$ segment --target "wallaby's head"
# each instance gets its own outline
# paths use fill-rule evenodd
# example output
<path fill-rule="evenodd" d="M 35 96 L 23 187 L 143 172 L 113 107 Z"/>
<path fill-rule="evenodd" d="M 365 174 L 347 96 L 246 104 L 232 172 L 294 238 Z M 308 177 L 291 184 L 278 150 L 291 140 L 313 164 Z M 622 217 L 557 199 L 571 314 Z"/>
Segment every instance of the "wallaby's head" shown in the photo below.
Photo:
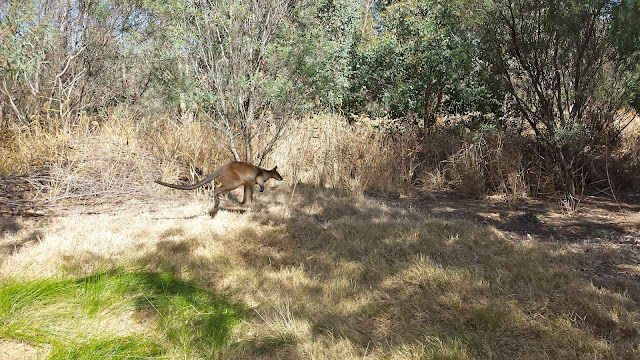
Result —
<path fill-rule="evenodd" d="M 282 181 L 283 179 L 281 175 L 277 172 L 277 166 L 272 169 L 273 170 L 268 170 L 269 174 L 270 174 L 271 178 L 273 178 L 279 181 Z"/>

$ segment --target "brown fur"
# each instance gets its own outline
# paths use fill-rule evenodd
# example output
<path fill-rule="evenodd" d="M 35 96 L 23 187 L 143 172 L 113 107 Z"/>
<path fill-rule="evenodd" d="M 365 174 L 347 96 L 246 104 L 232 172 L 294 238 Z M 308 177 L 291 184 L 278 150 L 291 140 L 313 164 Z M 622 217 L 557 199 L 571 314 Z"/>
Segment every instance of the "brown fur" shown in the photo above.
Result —
<path fill-rule="evenodd" d="M 214 190 L 215 203 L 215 207 L 218 207 L 219 201 L 219 195 L 235 189 L 242 185 L 244 188 L 244 196 L 242 204 L 252 203 L 253 187 L 256 184 L 260 186 L 260 192 L 264 192 L 264 185 L 266 181 L 272 178 L 278 180 L 282 180 L 281 176 L 277 171 L 275 166 L 272 170 L 263 169 L 249 163 L 233 161 L 224 165 L 217 169 L 205 178 L 191 185 L 185 185 L 171 184 L 160 181 L 154 181 L 161 185 L 182 190 L 192 190 L 200 187 L 216 179 L 221 185 Z"/>

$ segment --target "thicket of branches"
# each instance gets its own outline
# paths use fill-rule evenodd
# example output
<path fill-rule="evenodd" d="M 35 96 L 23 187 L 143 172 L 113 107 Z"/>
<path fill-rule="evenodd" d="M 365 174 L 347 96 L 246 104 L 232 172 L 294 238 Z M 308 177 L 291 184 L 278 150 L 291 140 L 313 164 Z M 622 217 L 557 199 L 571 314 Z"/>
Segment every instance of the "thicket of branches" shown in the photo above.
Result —
<path fill-rule="evenodd" d="M 201 122 L 212 128 L 215 138 L 206 140 L 240 160 L 262 163 L 291 121 L 306 113 L 336 112 L 351 122 L 356 114 L 395 120 L 394 137 L 404 137 L 411 131 L 415 148 L 429 148 L 446 134 L 457 134 L 459 140 L 471 146 L 487 128 L 522 139 L 522 145 L 534 141 L 535 165 L 562 179 L 562 189 L 572 203 L 584 187 L 603 180 L 604 172 L 595 166 L 621 146 L 621 134 L 640 106 L 640 0 L 590 0 L 578 1 L 514 0 L 441 1 L 421 0 L 220 0 L 36 0 L 27 2 L 2 0 L 0 6 L 0 125 L 5 138 L 10 124 L 19 124 L 22 132 L 39 125 L 52 131 L 77 125 L 84 116 L 98 121 L 114 111 L 125 111 L 127 117 L 146 119 L 165 117 L 185 123 Z M 428 158 L 411 160 L 410 184 L 421 182 L 417 174 L 440 167 Z M 464 121 L 446 122 L 453 115 L 467 115 Z"/>

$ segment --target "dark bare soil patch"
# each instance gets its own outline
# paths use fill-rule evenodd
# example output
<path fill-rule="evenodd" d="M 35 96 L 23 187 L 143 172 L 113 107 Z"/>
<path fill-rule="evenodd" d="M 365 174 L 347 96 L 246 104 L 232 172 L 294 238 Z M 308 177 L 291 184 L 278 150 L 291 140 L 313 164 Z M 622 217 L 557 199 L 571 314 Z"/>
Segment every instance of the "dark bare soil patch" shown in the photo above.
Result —
<path fill-rule="evenodd" d="M 462 219 L 494 226 L 500 230 L 520 235 L 528 235 L 537 237 L 541 240 L 580 242 L 586 240 L 604 239 L 614 241 L 637 235 L 640 230 L 640 194 L 626 194 L 615 199 L 609 196 L 584 196 L 577 211 L 570 212 L 563 208 L 560 200 L 529 200 L 510 203 L 488 199 L 464 199 L 448 193 L 419 194 L 408 198 L 390 201 L 392 205 L 411 209 L 435 217 L 454 219 Z"/>

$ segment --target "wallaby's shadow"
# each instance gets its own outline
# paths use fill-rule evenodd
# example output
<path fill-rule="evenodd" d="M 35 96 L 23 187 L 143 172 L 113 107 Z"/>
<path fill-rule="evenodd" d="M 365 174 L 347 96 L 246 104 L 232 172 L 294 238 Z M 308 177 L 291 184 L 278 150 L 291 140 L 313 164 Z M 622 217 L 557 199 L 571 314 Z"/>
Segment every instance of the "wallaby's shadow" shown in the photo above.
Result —
<path fill-rule="evenodd" d="M 241 207 L 241 205 L 236 205 L 238 206 L 231 206 L 215 207 L 209 210 L 208 214 L 209 214 L 211 218 L 214 218 L 219 211 L 221 210 L 238 213 L 239 214 L 243 214 L 251 210 L 251 208 L 247 207 Z"/>
<path fill-rule="evenodd" d="M 212 219 L 221 210 L 232 212 L 239 214 L 243 214 L 253 210 L 259 209 L 263 207 L 262 202 L 254 199 L 251 203 L 245 204 L 242 203 L 242 199 L 236 196 L 240 192 L 233 191 L 226 194 L 225 199 L 219 199 L 216 201 L 214 201 L 214 206 L 210 209 L 208 213 Z"/>
<path fill-rule="evenodd" d="M 194 214 L 196 215 L 184 216 L 175 216 L 159 217 L 155 217 L 152 219 L 159 220 L 187 220 L 194 219 L 200 216 L 203 216 L 200 214 Z"/>
<path fill-rule="evenodd" d="M 4 235 L 2 234 L 6 232 L 9 233 L 16 233 L 24 227 L 16 221 L 13 217 L 0 216 L 0 235 Z"/>

